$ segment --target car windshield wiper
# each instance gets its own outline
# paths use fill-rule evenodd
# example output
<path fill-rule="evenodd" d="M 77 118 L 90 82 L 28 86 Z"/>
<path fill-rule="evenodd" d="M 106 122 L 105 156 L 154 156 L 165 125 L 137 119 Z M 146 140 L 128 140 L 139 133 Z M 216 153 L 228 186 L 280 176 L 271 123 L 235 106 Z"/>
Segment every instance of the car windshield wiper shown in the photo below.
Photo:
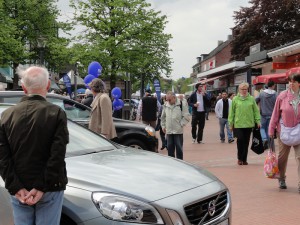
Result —
<path fill-rule="evenodd" d="M 113 150 L 116 148 L 110 148 L 112 149 L 107 149 L 91 150 L 80 150 L 72 152 L 67 152 L 66 154 L 66 158 L 70 157 L 79 156 L 93 154 L 101 152 L 104 152 Z"/>

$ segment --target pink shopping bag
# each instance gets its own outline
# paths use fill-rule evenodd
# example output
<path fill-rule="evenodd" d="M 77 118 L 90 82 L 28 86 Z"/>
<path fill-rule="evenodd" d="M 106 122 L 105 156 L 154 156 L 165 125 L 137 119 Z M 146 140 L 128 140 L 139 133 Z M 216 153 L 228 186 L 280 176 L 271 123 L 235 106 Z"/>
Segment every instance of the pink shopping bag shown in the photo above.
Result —
<path fill-rule="evenodd" d="M 266 158 L 264 164 L 264 173 L 267 178 L 278 179 L 280 175 L 279 173 L 278 162 L 275 151 L 274 139 L 271 139 L 270 142 L 270 149 L 268 150 Z"/>

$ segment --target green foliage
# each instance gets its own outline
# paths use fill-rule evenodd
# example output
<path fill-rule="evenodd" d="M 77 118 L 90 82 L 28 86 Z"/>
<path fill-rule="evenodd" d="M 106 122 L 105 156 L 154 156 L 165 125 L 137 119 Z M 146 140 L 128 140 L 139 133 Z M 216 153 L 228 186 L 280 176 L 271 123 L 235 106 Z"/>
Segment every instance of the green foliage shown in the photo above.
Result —
<path fill-rule="evenodd" d="M 0 25 L 5 29 L 1 29 L 0 34 L 0 51 L 1 55 L 0 60 L 0 65 L 5 65 L 9 64 L 13 65 L 14 72 L 18 64 L 35 64 L 45 62 L 49 69 L 56 69 L 62 62 L 62 56 L 59 54 L 65 55 L 67 39 L 58 38 L 58 29 L 66 30 L 71 28 L 64 23 L 58 23 L 57 20 L 59 13 L 56 7 L 56 0 L 0 0 Z M 14 80 L 14 88 L 18 88 L 18 77 L 15 73 Z"/>
<path fill-rule="evenodd" d="M 117 79 L 125 77 L 126 72 L 131 74 L 131 79 L 133 83 L 140 81 L 141 74 L 145 74 L 145 79 L 152 79 L 162 74 L 169 75 L 171 71 L 171 61 L 169 55 L 169 47 L 168 42 L 172 35 L 164 34 L 164 28 L 167 22 L 165 16 L 161 16 L 160 12 L 156 12 L 152 9 L 149 9 L 149 4 L 144 0 L 75 0 L 71 0 L 71 5 L 77 12 L 75 18 L 78 23 L 85 27 L 85 31 L 76 39 L 81 42 L 77 46 L 82 45 L 87 51 L 83 54 L 78 55 L 79 62 L 98 61 L 103 66 L 102 77 L 111 80 L 111 87 L 113 88 Z"/>
<path fill-rule="evenodd" d="M 251 7 L 243 7 L 238 11 L 234 12 L 235 27 L 233 29 L 232 53 L 234 59 L 238 60 L 242 60 L 249 55 L 249 47 L 260 42 L 265 49 L 271 49 L 295 40 L 300 38 L 300 7 L 299 0 L 274 0 L 271 2 L 268 0 L 250 0 Z"/>

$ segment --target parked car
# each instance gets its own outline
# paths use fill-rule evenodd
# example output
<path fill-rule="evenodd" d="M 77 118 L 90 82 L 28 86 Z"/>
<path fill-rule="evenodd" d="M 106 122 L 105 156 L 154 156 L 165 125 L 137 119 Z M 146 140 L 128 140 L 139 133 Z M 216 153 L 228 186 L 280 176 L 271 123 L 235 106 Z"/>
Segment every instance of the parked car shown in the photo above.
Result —
<path fill-rule="evenodd" d="M 122 145 L 129 146 L 136 148 L 141 149 L 157 152 L 158 146 L 158 140 L 155 135 L 155 130 L 151 126 L 147 126 L 143 124 L 132 121 L 115 118 L 113 118 L 114 123 L 116 128 L 117 136 L 114 141 Z M 47 95 L 47 100 L 52 103 L 57 105 L 64 109 L 66 113 L 68 118 L 75 122 L 87 127 L 89 122 L 91 109 L 88 107 L 78 102 L 60 95 L 49 93 Z M 0 91 L 0 103 L 15 103 L 19 102 L 21 97 L 25 95 L 23 91 Z"/>
<path fill-rule="evenodd" d="M 217 178 L 207 171 L 199 167 L 177 159 L 147 151 L 140 150 L 116 144 L 69 120 L 68 127 L 70 138 L 66 154 L 66 164 L 69 183 L 67 185 L 64 196 L 61 221 L 60 225 L 131 225 L 153 224 L 180 225 L 200 224 L 209 225 L 227 225 L 231 223 L 231 201 L 229 189 Z M 9 193 L 5 188 L 3 181 L 0 177 L 0 225 L 13 225 L 13 216 Z M 0 105 L 2 109 L 10 106 Z"/>

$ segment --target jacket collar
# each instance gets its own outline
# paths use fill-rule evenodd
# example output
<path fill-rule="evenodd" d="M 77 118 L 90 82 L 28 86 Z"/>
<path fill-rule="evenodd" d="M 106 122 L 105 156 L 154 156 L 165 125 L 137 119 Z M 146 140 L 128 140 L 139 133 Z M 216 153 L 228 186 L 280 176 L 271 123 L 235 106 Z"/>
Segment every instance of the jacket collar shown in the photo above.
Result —
<path fill-rule="evenodd" d="M 37 100 L 46 101 L 46 98 L 40 95 L 27 95 L 22 97 L 20 102 L 26 101 L 29 100 Z"/>

